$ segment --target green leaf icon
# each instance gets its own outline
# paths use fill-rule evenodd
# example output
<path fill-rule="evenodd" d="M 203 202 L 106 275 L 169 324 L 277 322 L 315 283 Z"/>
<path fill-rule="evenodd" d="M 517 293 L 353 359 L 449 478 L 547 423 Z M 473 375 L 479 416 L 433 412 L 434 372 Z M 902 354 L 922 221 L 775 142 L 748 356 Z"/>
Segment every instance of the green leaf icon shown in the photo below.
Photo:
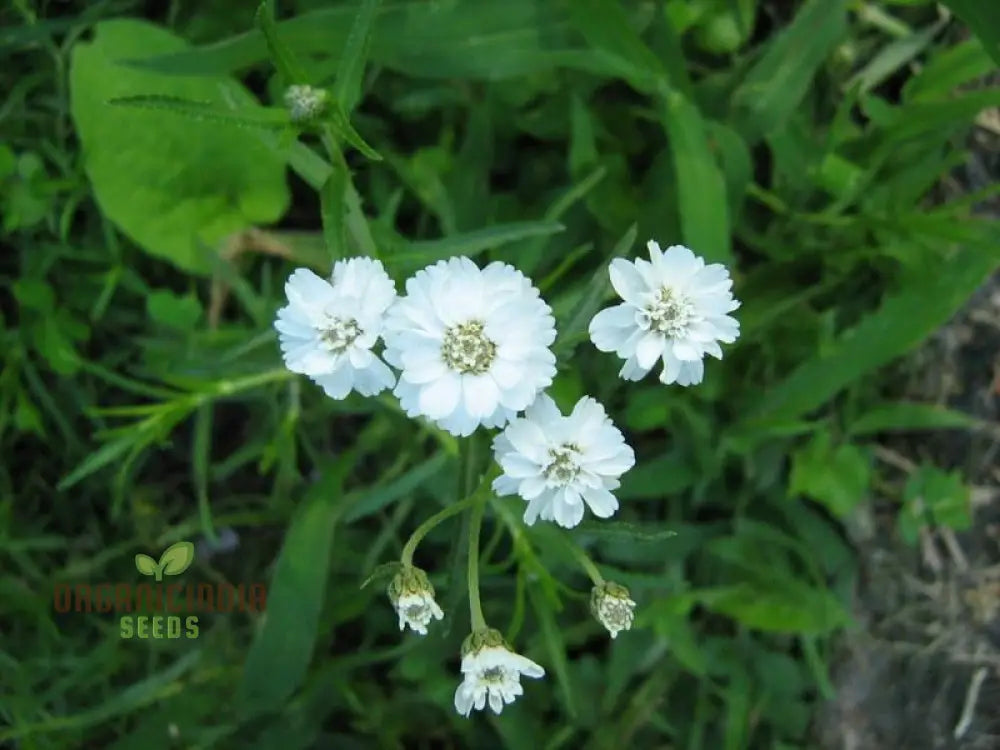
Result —
<path fill-rule="evenodd" d="M 139 572 L 144 575 L 154 575 L 157 568 L 157 562 L 151 557 L 141 553 L 135 555 L 135 564 Z"/>
<path fill-rule="evenodd" d="M 165 550 L 160 559 L 159 566 L 164 574 L 171 575 L 178 575 L 184 572 L 193 562 L 195 553 L 194 546 L 191 542 L 182 541 L 174 544 Z"/>

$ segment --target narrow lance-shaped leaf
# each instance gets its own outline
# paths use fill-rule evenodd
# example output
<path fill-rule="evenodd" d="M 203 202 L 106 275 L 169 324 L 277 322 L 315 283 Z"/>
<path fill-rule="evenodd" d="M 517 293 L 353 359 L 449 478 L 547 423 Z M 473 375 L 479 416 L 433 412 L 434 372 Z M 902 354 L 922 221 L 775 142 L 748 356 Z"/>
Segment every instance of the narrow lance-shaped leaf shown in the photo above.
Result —
<path fill-rule="evenodd" d="M 809 0 L 801 8 L 790 25 L 779 33 L 733 95 L 732 102 L 743 133 L 751 143 L 764 134 L 781 128 L 796 110 L 807 93 L 817 72 L 831 51 L 846 33 L 846 0 Z"/>
<path fill-rule="evenodd" d="M 675 168 L 682 233 L 685 241 L 694 251 L 710 262 L 730 263 L 731 259 L 730 224 L 725 179 L 709 146 L 705 125 L 696 106 L 679 93 L 671 92 L 664 97 L 663 116 Z"/>
<path fill-rule="evenodd" d="M 353 462 L 354 454 L 347 454 L 327 470 L 308 493 L 299 512 L 288 529 L 267 596 L 267 616 L 250 649 L 237 699 L 245 715 L 251 716 L 264 709 L 280 705 L 300 686 L 306 674 L 318 634 L 319 620 L 326 585 L 334 525 L 341 508 L 340 500 L 343 479 Z"/>
<path fill-rule="evenodd" d="M 274 0 L 264 0 L 258 8 L 255 20 L 264 37 L 272 62 L 284 80 L 285 85 L 300 84 L 308 83 L 308 78 L 305 70 L 300 64 L 291 50 L 283 43 L 279 37 L 274 9 Z"/>
<path fill-rule="evenodd" d="M 745 422 L 760 420 L 776 421 L 796 418 L 822 405 L 844 387 L 869 372 L 887 363 L 916 345 L 950 317 L 998 264 L 997 255 L 966 247 L 941 264 L 928 270 L 926 276 L 913 282 L 905 289 L 887 298 L 880 308 L 852 329 L 842 334 L 828 350 L 805 361 L 784 380 L 764 393 L 756 408 Z"/>
<path fill-rule="evenodd" d="M 998 66 L 1000 66 L 1000 4 L 990 0 L 944 0 L 944 4 L 948 6 L 960 19 L 966 23 L 975 35 L 981 39 L 986 50 Z"/>
<path fill-rule="evenodd" d="M 553 348 L 558 358 L 563 359 L 569 357 L 577 345 L 586 335 L 590 321 L 602 306 L 610 288 L 610 280 L 608 268 L 608 259 L 629 254 L 637 236 L 637 225 L 633 223 L 596 270 L 576 306 L 565 321 L 561 321 L 557 328 L 561 333 Z"/>
<path fill-rule="evenodd" d="M 290 118 L 283 108 L 264 107 L 244 108 L 236 110 L 226 108 L 217 104 L 189 100 L 177 97 L 154 95 L 138 95 L 126 97 L 117 97 L 108 101 L 110 105 L 141 109 L 165 111 L 199 121 L 216 122 L 239 127 L 273 130 L 280 130 L 290 126 Z"/>
<path fill-rule="evenodd" d="M 360 99 L 361 85 L 373 23 L 381 0 L 362 0 L 361 4 L 350 30 L 341 58 L 333 90 L 336 101 L 345 113 L 350 113 Z"/>

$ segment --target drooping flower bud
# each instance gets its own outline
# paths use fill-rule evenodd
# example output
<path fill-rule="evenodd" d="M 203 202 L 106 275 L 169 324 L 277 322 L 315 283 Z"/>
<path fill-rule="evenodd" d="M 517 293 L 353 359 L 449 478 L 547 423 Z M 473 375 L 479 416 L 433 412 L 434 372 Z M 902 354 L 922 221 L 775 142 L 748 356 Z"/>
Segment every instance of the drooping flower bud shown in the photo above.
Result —
<path fill-rule="evenodd" d="M 399 617 L 399 629 L 403 631 L 406 625 L 421 635 L 426 635 L 428 625 L 432 619 L 442 620 L 443 612 L 434 599 L 435 592 L 424 571 L 412 566 L 403 566 L 388 585 L 387 594 Z"/>
<path fill-rule="evenodd" d="M 605 581 L 602 585 L 593 587 L 591 595 L 591 610 L 594 616 L 609 632 L 613 640 L 620 631 L 630 629 L 634 620 L 634 609 L 637 603 L 631 599 L 629 589 L 619 584 Z"/>

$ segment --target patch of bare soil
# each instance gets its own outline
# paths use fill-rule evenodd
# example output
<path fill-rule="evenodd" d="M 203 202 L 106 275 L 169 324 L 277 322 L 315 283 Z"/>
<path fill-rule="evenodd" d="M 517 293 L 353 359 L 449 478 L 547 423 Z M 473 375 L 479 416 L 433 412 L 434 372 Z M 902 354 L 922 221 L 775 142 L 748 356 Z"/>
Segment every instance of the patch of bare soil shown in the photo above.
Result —
<path fill-rule="evenodd" d="M 905 545 L 896 530 L 898 503 L 874 498 L 861 518 L 848 529 L 862 562 L 853 615 L 861 627 L 843 637 L 833 673 L 838 696 L 823 708 L 817 721 L 816 740 L 824 750 L 940 750 L 1000 750 L 1000 277 L 997 273 L 979 291 L 963 310 L 898 370 L 906 397 L 949 406 L 990 424 L 979 432 L 947 431 L 888 439 L 877 449 L 877 458 L 901 485 L 920 462 L 931 462 L 945 469 L 959 469 L 972 487 L 973 525 L 963 533 L 941 528 L 924 528 L 916 548 Z M 959 179 L 964 192 L 986 186 L 1000 175 L 1000 115 L 995 132 L 984 124 L 977 133 L 972 157 Z M 981 214 L 1000 218 L 1000 202 L 993 200 L 977 209 Z"/>

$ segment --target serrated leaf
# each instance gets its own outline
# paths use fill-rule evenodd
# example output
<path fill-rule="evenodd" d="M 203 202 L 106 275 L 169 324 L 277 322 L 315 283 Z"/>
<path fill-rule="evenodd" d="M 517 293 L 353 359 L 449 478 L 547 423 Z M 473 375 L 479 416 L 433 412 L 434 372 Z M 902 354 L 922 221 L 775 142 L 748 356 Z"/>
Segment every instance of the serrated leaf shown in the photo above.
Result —
<path fill-rule="evenodd" d="M 144 575 L 154 575 L 158 566 L 156 560 L 149 556 L 141 553 L 135 555 L 135 564 L 138 572 Z"/>
<path fill-rule="evenodd" d="M 290 126 L 290 119 L 287 111 L 281 108 L 258 107 L 235 110 L 229 109 L 216 103 L 190 100 L 179 97 L 158 95 L 138 95 L 125 97 L 117 97 L 109 100 L 109 105 L 167 112 L 199 121 L 220 123 L 245 128 L 259 128 L 267 130 L 279 130 Z"/>
<path fill-rule="evenodd" d="M 169 575 L 178 575 L 182 573 L 192 564 L 195 554 L 195 549 L 193 543 L 185 541 L 181 541 L 172 545 L 163 552 L 159 561 L 159 566 L 164 574 Z"/>
<path fill-rule="evenodd" d="M 361 82 L 368 50 L 369 41 L 380 0 L 361 0 L 360 7 L 351 26 L 340 61 L 334 86 L 334 97 L 343 111 L 348 113 L 352 111 L 360 98 Z"/>
<path fill-rule="evenodd" d="M 374 582 L 378 581 L 387 580 L 395 576 L 398 571 L 403 567 L 400 561 L 392 561 L 378 565 L 364 581 L 359 588 L 364 589 Z"/>
<path fill-rule="evenodd" d="M 308 76 L 291 51 L 280 38 L 275 17 L 274 0 L 264 0 L 258 7 L 255 16 L 255 21 L 264 38 L 268 53 L 274 66 L 284 80 L 286 86 L 297 84 L 309 84 Z"/>
<path fill-rule="evenodd" d="M 888 432 L 940 429 L 976 429 L 983 424 L 970 415 L 938 405 L 912 402 L 896 402 L 876 405 L 869 409 L 849 425 L 848 433 L 854 436 Z"/>
<path fill-rule="evenodd" d="M 829 591 L 815 588 L 791 579 L 746 583 L 690 592 L 695 599 L 708 610 L 725 615 L 750 628 L 767 632 L 809 634 L 824 634 L 843 626 L 849 622 L 849 617 L 843 606 Z"/>
<path fill-rule="evenodd" d="M 584 520 L 574 528 L 574 533 L 601 538 L 629 539 L 640 542 L 653 542 L 677 536 L 677 532 L 666 528 L 656 528 L 651 524 L 636 524 L 623 521 L 597 520 Z"/>
<path fill-rule="evenodd" d="M 859 448 L 849 443 L 833 446 L 828 431 L 818 431 L 806 446 L 793 453 L 789 493 L 803 493 L 827 507 L 835 516 L 844 517 L 865 499 L 870 479 L 870 463 L 866 454 Z"/>

